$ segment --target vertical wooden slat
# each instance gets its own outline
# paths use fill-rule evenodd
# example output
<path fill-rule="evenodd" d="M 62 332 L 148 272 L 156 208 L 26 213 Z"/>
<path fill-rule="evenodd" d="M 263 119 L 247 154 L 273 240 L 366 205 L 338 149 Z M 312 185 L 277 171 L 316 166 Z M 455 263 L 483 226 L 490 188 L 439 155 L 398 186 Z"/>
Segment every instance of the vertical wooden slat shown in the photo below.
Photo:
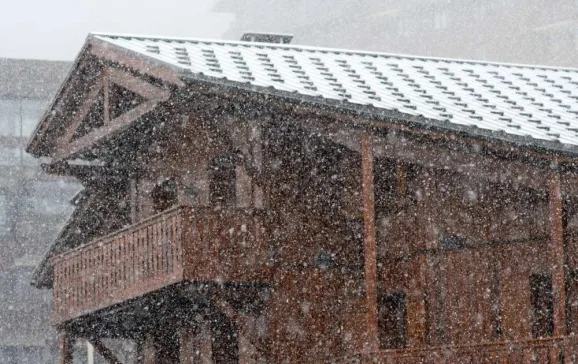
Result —
<path fill-rule="evenodd" d="M 74 254 L 71 259 L 72 263 L 72 266 L 71 277 L 73 289 L 73 293 L 72 298 L 73 296 L 72 306 L 73 310 L 75 310 L 77 306 L 78 298 L 78 278 L 79 276 L 78 271 L 79 267 L 78 260 L 74 258 Z"/>
<path fill-rule="evenodd" d="M 114 295 L 119 291 L 121 279 L 121 268 L 120 251 L 121 237 L 118 237 L 114 239 L 114 243 L 115 265 L 114 289 L 115 294 Z"/>
<path fill-rule="evenodd" d="M 155 261 L 154 256 L 154 248 L 153 229 L 153 225 L 148 225 L 146 231 L 147 229 L 145 244 L 146 242 L 147 250 L 147 272 L 146 277 L 149 278 L 151 277 L 153 272 L 154 272 L 154 265 Z"/>
<path fill-rule="evenodd" d="M 63 331 L 60 334 L 59 338 L 60 364 L 73 364 L 73 339 L 67 332 Z"/>
<path fill-rule="evenodd" d="M 151 247 L 152 245 L 152 253 L 151 257 L 152 261 L 152 269 L 151 273 L 153 278 L 155 276 L 158 269 L 158 250 L 157 229 L 158 223 L 154 223 L 152 224 L 151 225 L 151 235 L 149 236 Z"/>
<path fill-rule="evenodd" d="M 110 265 L 111 269 L 111 274 L 109 291 L 111 300 L 111 302 L 116 292 L 117 280 L 117 273 L 118 269 L 117 258 L 118 239 L 114 239 L 109 243 L 111 254 L 111 261 Z"/>
<path fill-rule="evenodd" d="M 97 265 L 98 267 L 96 271 L 97 277 L 98 286 L 97 289 L 97 301 L 101 303 L 103 296 L 104 274 L 104 258 L 103 254 L 104 254 L 103 248 L 102 246 L 98 246 L 97 251 L 98 252 L 97 257 L 98 257 L 97 261 Z"/>
<path fill-rule="evenodd" d="M 166 227 L 168 223 L 168 219 L 164 217 L 159 225 L 160 229 L 159 235 L 160 249 L 161 258 L 160 256 L 160 271 L 163 276 L 167 273 L 167 262 L 166 255 L 168 248 L 168 240 L 166 235 L 167 231 Z"/>
<path fill-rule="evenodd" d="M 141 281 L 143 274 L 143 257 L 142 240 L 142 236 L 143 232 L 142 229 L 141 229 L 136 232 L 136 248 L 135 253 L 137 257 L 136 261 L 137 259 L 135 271 L 136 269 L 135 276 L 135 285 L 136 285 Z"/>
<path fill-rule="evenodd" d="M 108 253 L 108 258 L 109 258 L 107 266 L 108 278 L 107 291 L 108 295 L 108 299 L 107 303 L 111 301 L 114 294 L 114 289 L 115 279 L 114 275 L 115 271 L 115 258 L 114 245 L 114 241 L 105 243 Z"/>
<path fill-rule="evenodd" d="M 92 248 L 89 251 L 89 273 L 88 273 L 90 277 L 89 280 L 90 284 L 88 298 L 87 296 L 88 302 L 94 302 L 95 300 L 95 278 L 94 274 L 95 270 L 94 262 L 95 258 L 95 250 L 96 249 Z"/>
<path fill-rule="evenodd" d="M 549 248 L 551 256 L 552 278 L 552 283 L 554 303 L 554 336 L 560 336 L 565 334 L 566 330 L 566 300 L 565 285 L 564 266 L 565 262 L 564 245 L 563 206 L 560 183 L 560 174 L 555 171 L 549 181 L 550 232 L 550 241 Z"/>
<path fill-rule="evenodd" d="M 110 302 L 111 292 L 111 288 L 113 264 L 113 257 L 111 244 L 104 243 L 105 255 L 105 261 L 104 265 L 105 275 L 105 284 L 103 288 L 103 292 L 106 296 L 105 298 L 106 302 Z"/>
<path fill-rule="evenodd" d="M 210 260 L 211 268 L 208 272 L 211 276 L 215 273 L 215 266 L 219 266 L 219 240 L 220 240 L 218 232 L 217 220 L 214 215 L 208 215 L 208 232 L 205 237 L 207 241 L 206 240 L 206 244 L 211 248 Z"/>
<path fill-rule="evenodd" d="M 126 254 L 125 259 L 127 260 L 126 283 L 126 288 L 129 288 L 132 284 L 134 280 L 134 265 L 135 261 L 134 250 L 134 232 L 130 232 L 127 237 L 126 242 Z"/>
<path fill-rule="evenodd" d="M 139 255 L 141 258 L 141 275 L 139 280 L 139 284 L 146 279 L 148 266 L 148 256 L 147 233 L 147 229 L 146 227 L 141 229 L 140 240 L 140 251 Z"/>
<path fill-rule="evenodd" d="M 127 266 L 128 262 L 126 258 L 126 254 L 127 246 L 128 235 L 123 234 L 120 238 L 120 266 L 121 272 L 120 279 L 121 281 L 119 286 L 122 291 L 126 290 L 127 278 Z"/>
<path fill-rule="evenodd" d="M 61 284 L 60 282 L 61 278 L 61 274 L 60 272 L 61 266 L 58 261 L 55 262 L 53 261 L 54 282 L 53 287 L 53 309 L 56 316 L 59 317 L 60 313 L 60 304 L 59 306 L 60 298 L 60 290 Z"/>
<path fill-rule="evenodd" d="M 179 269 L 183 268 L 185 264 L 184 262 L 185 258 L 185 249 L 192 244 L 193 237 L 190 233 L 192 229 L 191 225 L 190 216 L 190 211 L 187 209 L 182 212 L 177 219 L 177 225 L 175 229 L 175 254 L 176 268 Z"/>
<path fill-rule="evenodd" d="M 168 272 L 174 272 L 174 231 L 177 221 L 177 214 L 176 216 L 171 217 L 169 225 L 167 227 L 167 242 L 168 246 L 167 253 L 167 268 Z"/>
<path fill-rule="evenodd" d="M 74 307 L 75 284 L 74 268 L 75 264 L 74 260 L 70 259 L 68 262 L 68 281 L 70 282 L 69 286 L 68 299 L 69 303 L 68 304 L 71 309 L 75 308 Z"/>
<path fill-rule="evenodd" d="M 156 232 L 155 236 L 157 249 L 157 271 L 156 276 L 158 276 L 162 275 L 163 263 L 163 256 L 162 252 L 163 248 L 162 243 L 162 221 L 163 220 L 159 221 L 155 224 L 156 228 Z"/>
<path fill-rule="evenodd" d="M 378 351 L 378 326 L 377 291 L 377 259 L 376 246 L 374 192 L 373 161 L 373 147 L 371 137 L 364 133 L 361 138 L 361 163 L 362 185 L 363 214 L 364 230 L 364 266 L 366 297 L 367 320 L 366 325 L 366 336 L 365 340 L 366 346 L 363 350 L 370 351 Z"/>
<path fill-rule="evenodd" d="M 124 255 L 124 245 L 125 235 L 121 235 L 114 239 L 117 243 L 117 249 L 116 256 L 117 262 L 116 288 L 117 291 L 122 294 L 124 290 L 125 279 L 124 275 L 125 273 L 124 264 L 125 266 Z"/>
<path fill-rule="evenodd" d="M 82 250 L 83 270 L 83 274 L 82 281 L 83 279 L 82 300 L 82 305 L 83 309 L 84 309 L 90 306 L 89 296 L 90 282 L 90 275 L 89 256 L 91 250 L 87 249 Z"/>

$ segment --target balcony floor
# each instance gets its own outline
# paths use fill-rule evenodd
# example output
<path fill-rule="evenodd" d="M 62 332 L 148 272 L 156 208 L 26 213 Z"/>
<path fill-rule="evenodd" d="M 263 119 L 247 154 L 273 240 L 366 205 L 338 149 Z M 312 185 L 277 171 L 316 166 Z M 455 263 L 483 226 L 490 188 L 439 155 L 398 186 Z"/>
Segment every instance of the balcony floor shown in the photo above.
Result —
<path fill-rule="evenodd" d="M 155 330 L 174 327 L 186 323 L 193 324 L 201 320 L 209 318 L 220 311 L 220 303 L 225 302 L 236 309 L 249 309 L 253 311 L 259 311 L 264 309 L 268 290 L 267 286 L 260 284 L 203 284 L 188 282 L 183 282 L 157 290 L 134 299 L 117 304 L 65 322 L 60 324 L 59 328 L 79 337 L 117 338 L 137 340 L 145 334 Z"/>

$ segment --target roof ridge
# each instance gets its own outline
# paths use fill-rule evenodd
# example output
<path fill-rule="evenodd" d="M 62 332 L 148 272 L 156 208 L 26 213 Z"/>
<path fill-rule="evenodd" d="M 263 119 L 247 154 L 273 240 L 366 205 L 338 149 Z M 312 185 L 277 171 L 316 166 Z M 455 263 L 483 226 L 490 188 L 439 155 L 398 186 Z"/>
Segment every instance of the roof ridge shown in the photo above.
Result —
<path fill-rule="evenodd" d="M 413 60 L 434 61 L 450 63 L 480 65 L 487 65 L 500 67 L 517 68 L 578 72 L 578 68 L 550 66 L 541 65 L 478 60 L 414 55 L 409 54 L 393 53 L 336 48 L 292 44 L 254 43 L 243 41 L 203 38 L 164 36 L 157 36 L 138 34 L 128 34 L 97 32 L 91 32 L 88 37 L 117 38 L 121 38 L 158 41 L 162 40 L 167 41 L 194 42 L 236 45 L 275 49 L 283 48 L 304 51 L 313 51 L 325 53 L 334 53 L 353 54 L 365 56 L 395 58 L 400 58 Z"/>

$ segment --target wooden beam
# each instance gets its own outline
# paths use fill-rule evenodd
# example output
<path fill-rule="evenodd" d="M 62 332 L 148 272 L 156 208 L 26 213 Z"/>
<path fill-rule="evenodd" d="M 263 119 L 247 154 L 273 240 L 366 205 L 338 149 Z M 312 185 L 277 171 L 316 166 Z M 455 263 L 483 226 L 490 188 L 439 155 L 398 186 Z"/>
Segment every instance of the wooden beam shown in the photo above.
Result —
<path fill-rule="evenodd" d="M 373 145 L 371 137 L 367 134 L 363 134 L 361 138 L 362 199 L 363 203 L 364 241 L 364 266 L 367 316 L 365 344 L 364 351 L 373 352 L 379 350 L 378 335 L 378 318 L 377 295 L 377 256 L 376 247 L 374 182 L 373 169 Z"/>
<path fill-rule="evenodd" d="M 436 140 L 428 139 L 425 135 L 421 140 L 411 135 L 405 136 L 404 132 L 391 131 L 385 136 L 373 136 L 375 156 L 396 160 L 400 162 L 424 166 L 430 168 L 448 170 L 474 178 L 482 179 L 494 183 L 510 183 L 542 191 L 548 183 L 549 164 L 545 163 L 541 166 L 535 165 L 518 160 L 504 160 L 485 154 L 481 149 L 474 146 L 468 149 L 462 146 L 458 149 L 439 144 Z M 295 123 L 305 130 L 310 133 L 317 134 L 351 150 L 359 152 L 359 144 L 354 142 L 364 131 L 344 122 L 322 120 L 311 117 L 303 120 L 296 118 Z M 578 196 L 578 183 L 576 183 L 576 174 L 572 172 L 560 172 L 561 185 L 563 195 Z"/>
<path fill-rule="evenodd" d="M 397 203 L 400 208 L 406 205 L 407 199 L 408 190 L 407 179 L 407 165 L 401 162 L 396 163 L 397 188 Z"/>
<path fill-rule="evenodd" d="M 119 132 L 130 125 L 135 120 L 153 110 L 156 106 L 158 102 L 157 100 L 148 100 L 115 119 L 111 121 L 109 125 L 94 130 L 88 134 L 69 143 L 60 147 L 56 152 L 54 158 L 55 162 L 63 160 L 71 157 L 92 145 L 97 143 L 107 136 L 109 136 Z"/>
<path fill-rule="evenodd" d="M 105 127 L 109 124 L 110 120 L 110 69 L 105 69 L 102 82 L 104 95 L 104 103 L 103 108 L 104 116 L 103 114 L 104 122 Z"/>
<path fill-rule="evenodd" d="M 89 339 L 91 340 L 87 340 L 99 353 L 109 364 L 122 364 L 122 363 L 114 354 L 110 349 L 106 347 L 103 342 L 97 339 Z"/>
<path fill-rule="evenodd" d="M 375 140 L 375 155 L 379 157 L 385 157 L 404 162 L 442 170 L 448 170 L 474 178 L 479 178 L 495 183 L 501 183 L 508 182 L 532 188 L 538 190 L 543 190 L 547 182 L 545 169 L 537 168 L 521 162 L 511 161 L 502 161 L 479 152 L 453 149 L 430 142 L 422 142 L 392 134 Z"/>
<path fill-rule="evenodd" d="M 74 118 L 67 130 L 64 137 L 59 139 L 60 141 L 54 156 L 56 160 L 61 160 L 67 158 L 99 141 L 102 137 L 114 133 L 155 108 L 159 102 L 166 101 L 170 96 L 170 90 L 156 86 L 127 72 L 112 68 L 108 68 L 104 71 L 100 80 L 90 88 L 89 94 L 79 112 Z M 110 119 L 109 94 L 109 85 L 113 83 L 117 84 L 141 96 L 148 100 L 112 120 Z M 103 116 L 104 126 L 94 130 L 80 138 L 72 140 L 75 131 L 85 118 L 96 101 L 99 94 L 104 88 L 104 114 Z"/>
<path fill-rule="evenodd" d="M 120 48 L 100 40 L 90 39 L 90 52 L 98 58 L 107 60 L 113 62 L 122 64 L 142 74 L 146 74 L 161 80 L 175 85 L 181 87 L 185 86 L 178 73 L 174 67 L 163 65 L 162 62 L 149 59 L 145 59 L 141 56 L 137 54 Z"/>
<path fill-rule="evenodd" d="M 421 141 L 411 137 L 407 138 L 398 133 L 390 133 L 385 136 L 374 136 L 374 156 L 392 159 L 404 164 L 413 164 L 435 169 L 448 170 L 474 178 L 484 179 L 494 183 L 509 182 L 529 187 L 538 190 L 543 190 L 547 182 L 546 169 L 541 168 L 517 161 L 503 161 L 474 150 L 453 149 L 428 140 Z M 328 123 L 324 126 L 319 120 L 309 119 L 305 122 L 299 123 L 300 127 L 311 133 L 316 133 L 336 143 L 344 146 L 351 150 L 360 152 L 359 146 L 351 141 L 363 134 L 361 130 L 336 123 Z M 578 195 L 578 187 L 567 186 L 573 188 Z"/>
<path fill-rule="evenodd" d="M 73 358 L 74 340 L 72 336 L 65 331 L 61 331 L 59 338 L 60 364 L 73 364 Z"/>
<path fill-rule="evenodd" d="M 128 72 L 113 68 L 107 69 L 110 78 L 110 82 L 117 84 L 147 99 L 156 99 L 160 101 L 164 101 L 168 99 L 170 95 L 170 90 L 156 86 L 155 86 L 144 80 L 134 76 Z"/>
<path fill-rule="evenodd" d="M 66 78 L 62 87 L 58 92 L 50 106 L 50 111 L 41 119 L 27 148 L 29 148 L 31 153 L 37 153 L 37 149 L 47 130 L 54 121 L 55 118 L 62 117 L 64 110 L 65 102 L 74 91 L 79 82 L 83 81 L 81 77 L 77 77 L 83 70 L 83 68 L 93 68 L 98 67 L 97 62 L 92 62 L 88 58 L 92 56 L 86 51 L 86 45 L 82 50 L 80 55 L 75 63 L 71 72 Z"/>
<path fill-rule="evenodd" d="M 552 276 L 552 284 L 554 304 L 554 336 L 566 335 L 566 303 L 565 280 L 564 268 L 565 262 L 564 243 L 563 206 L 563 202 L 561 193 L 560 178 L 559 173 L 555 172 L 551 176 L 549 182 L 550 231 L 550 242 L 549 247 L 551 260 Z"/>
<path fill-rule="evenodd" d="M 103 86 L 103 82 L 104 81 L 100 80 L 89 88 L 88 94 L 84 101 L 84 103 L 78 112 L 73 118 L 68 127 L 63 137 L 60 139 L 59 148 L 64 147 L 71 141 L 76 131 L 76 130 L 88 114 L 90 110 L 97 100 L 99 94 Z"/>

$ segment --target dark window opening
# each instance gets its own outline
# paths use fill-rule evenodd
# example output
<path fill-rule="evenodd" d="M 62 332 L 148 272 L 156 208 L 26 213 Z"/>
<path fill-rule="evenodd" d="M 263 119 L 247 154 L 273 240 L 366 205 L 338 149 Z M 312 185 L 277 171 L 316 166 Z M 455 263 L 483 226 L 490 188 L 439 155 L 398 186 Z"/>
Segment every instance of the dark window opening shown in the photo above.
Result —
<path fill-rule="evenodd" d="M 234 206 L 236 201 L 236 165 L 235 165 L 233 156 L 215 158 L 209 167 L 209 179 L 210 203 L 214 206 L 218 206 L 222 207 L 229 206 Z"/>
<path fill-rule="evenodd" d="M 378 322 L 380 347 L 383 349 L 397 349 L 406 347 L 407 343 L 407 322 L 406 301 L 406 297 L 405 293 L 395 293 L 380 296 L 378 300 L 379 310 Z"/>
<path fill-rule="evenodd" d="M 336 266 L 335 254 L 331 252 L 323 250 L 322 250 L 317 254 L 316 259 L 316 266 L 321 269 L 324 269 L 335 268 Z"/>
<path fill-rule="evenodd" d="M 467 240 L 463 237 L 453 234 L 446 234 L 448 235 L 443 235 L 439 237 L 440 245 L 442 250 L 447 251 L 456 251 L 463 250 L 468 248 Z"/>
<path fill-rule="evenodd" d="M 155 213 L 161 212 L 175 206 L 178 202 L 177 185 L 175 179 L 168 179 L 161 183 L 156 185 L 152 192 L 153 206 Z"/>
<path fill-rule="evenodd" d="M 552 278 L 550 274 L 533 274 L 530 279 L 532 308 L 532 334 L 534 338 L 547 337 L 553 336 L 554 326 L 553 301 Z"/>

